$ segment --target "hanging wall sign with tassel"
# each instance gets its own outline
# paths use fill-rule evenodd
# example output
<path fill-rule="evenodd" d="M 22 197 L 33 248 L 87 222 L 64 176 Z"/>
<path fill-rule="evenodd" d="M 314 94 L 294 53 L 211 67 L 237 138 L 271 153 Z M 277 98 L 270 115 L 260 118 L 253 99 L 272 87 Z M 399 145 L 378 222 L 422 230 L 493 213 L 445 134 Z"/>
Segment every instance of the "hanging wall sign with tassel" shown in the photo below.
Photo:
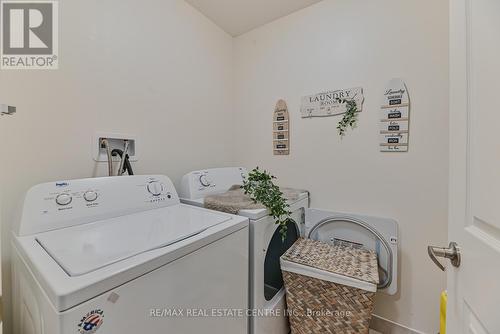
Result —
<path fill-rule="evenodd" d="M 290 131 L 289 115 L 286 103 L 284 100 L 280 99 L 277 103 L 274 111 L 273 118 L 273 151 L 274 155 L 289 155 L 290 149 L 290 140 L 289 129 Z"/>

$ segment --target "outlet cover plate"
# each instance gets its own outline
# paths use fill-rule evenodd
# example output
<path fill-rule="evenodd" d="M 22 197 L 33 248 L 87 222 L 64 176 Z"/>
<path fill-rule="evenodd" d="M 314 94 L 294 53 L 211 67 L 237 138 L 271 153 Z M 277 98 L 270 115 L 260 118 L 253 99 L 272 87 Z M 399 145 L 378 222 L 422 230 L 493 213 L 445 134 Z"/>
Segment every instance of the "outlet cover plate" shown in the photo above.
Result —
<path fill-rule="evenodd" d="M 104 138 L 108 139 L 109 145 L 110 143 L 111 150 L 118 148 L 124 150 L 124 140 L 129 140 L 129 160 L 133 162 L 138 161 L 137 148 L 137 136 L 128 134 L 109 133 L 105 132 L 99 132 L 94 135 L 92 142 L 92 149 L 93 159 L 98 162 L 108 162 L 106 150 L 101 148 L 101 139 Z"/>

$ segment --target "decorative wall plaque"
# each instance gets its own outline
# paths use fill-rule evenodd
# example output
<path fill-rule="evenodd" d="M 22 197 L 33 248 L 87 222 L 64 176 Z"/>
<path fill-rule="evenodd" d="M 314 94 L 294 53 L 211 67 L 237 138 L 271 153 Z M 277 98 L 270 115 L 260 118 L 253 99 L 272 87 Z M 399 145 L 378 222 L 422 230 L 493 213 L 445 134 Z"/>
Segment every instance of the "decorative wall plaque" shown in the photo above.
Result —
<path fill-rule="evenodd" d="M 333 116 L 342 114 L 346 112 L 346 104 L 341 102 L 344 100 L 353 100 L 356 102 L 357 110 L 361 112 L 364 99 L 363 94 L 363 89 L 359 87 L 354 88 L 332 91 L 325 92 L 313 95 L 303 97 L 301 105 L 301 114 L 302 118 L 317 117 Z"/>
<path fill-rule="evenodd" d="M 287 108 L 286 102 L 283 100 L 279 100 L 276 105 L 274 112 L 273 119 L 273 151 L 274 155 L 289 155 L 290 146 L 289 125 L 289 114 Z"/>
<path fill-rule="evenodd" d="M 380 135 L 380 150 L 383 152 L 408 152 L 409 121 L 409 111 L 410 107 L 409 98 L 406 86 L 402 79 L 396 78 L 389 81 L 384 91 L 381 108 Z"/>

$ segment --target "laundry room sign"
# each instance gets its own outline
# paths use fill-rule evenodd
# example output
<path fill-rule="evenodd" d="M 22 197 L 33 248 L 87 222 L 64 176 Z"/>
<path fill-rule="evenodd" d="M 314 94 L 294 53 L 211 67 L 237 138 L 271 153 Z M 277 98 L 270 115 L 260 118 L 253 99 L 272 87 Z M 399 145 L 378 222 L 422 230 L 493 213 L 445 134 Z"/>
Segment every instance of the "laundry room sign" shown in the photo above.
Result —
<path fill-rule="evenodd" d="M 351 88 L 333 91 L 330 91 L 302 97 L 301 110 L 301 114 L 302 118 L 334 116 L 346 113 L 347 109 L 346 103 L 343 102 L 346 100 L 354 100 L 356 103 L 358 113 L 362 111 L 362 106 L 364 99 L 363 94 L 363 90 L 360 86 L 355 88 Z"/>
<path fill-rule="evenodd" d="M 281 99 L 276 104 L 273 116 L 273 151 L 274 155 L 289 155 L 290 150 L 289 121 L 289 115 L 286 102 Z"/>
<path fill-rule="evenodd" d="M 406 86 L 402 79 L 394 78 L 388 82 L 383 94 L 381 106 L 380 137 L 380 150 L 383 152 L 408 152 L 409 121 L 409 111 L 410 107 L 409 98 Z"/>

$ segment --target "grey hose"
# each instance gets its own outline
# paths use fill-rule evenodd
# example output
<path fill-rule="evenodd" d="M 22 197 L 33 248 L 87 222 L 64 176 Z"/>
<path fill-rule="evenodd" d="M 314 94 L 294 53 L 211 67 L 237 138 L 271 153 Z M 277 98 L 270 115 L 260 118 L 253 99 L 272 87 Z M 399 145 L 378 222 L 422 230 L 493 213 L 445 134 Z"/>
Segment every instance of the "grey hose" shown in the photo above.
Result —
<path fill-rule="evenodd" d="M 123 154 L 120 161 L 119 168 L 117 174 L 119 176 L 121 176 L 123 173 L 123 168 L 125 161 L 125 159 L 128 153 L 129 145 L 129 141 L 127 140 L 125 140 L 125 148 L 124 146 Z"/>
<path fill-rule="evenodd" d="M 104 138 L 102 139 L 101 140 L 101 147 L 105 148 L 106 150 L 107 157 L 108 161 L 108 172 L 109 176 L 113 176 L 113 171 L 112 156 L 111 151 L 108 140 Z"/>

